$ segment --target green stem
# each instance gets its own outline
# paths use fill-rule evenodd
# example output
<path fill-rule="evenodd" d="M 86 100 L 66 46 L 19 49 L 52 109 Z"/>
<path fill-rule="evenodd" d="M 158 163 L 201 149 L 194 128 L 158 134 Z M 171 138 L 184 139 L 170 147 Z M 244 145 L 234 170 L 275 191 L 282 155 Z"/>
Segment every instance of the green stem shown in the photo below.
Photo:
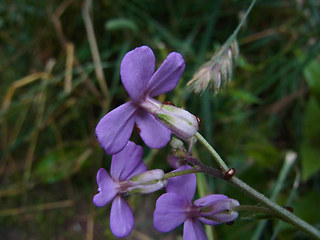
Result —
<path fill-rule="evenodd" d="M 275 203 L 268 198 L 251 187 L 249 186 L 241 180 L 236 177 L 232 177 L 228 182 L 240 190 L 256 200 L 271 210 L 283 220 L 293 225 L 312 236 L 316 239 L 320 239 L 320 231 L 290 212 L 284 208 Z"/>
<path fill-rule="evenodd" d="M 291 152 L 287 152 L 286 156 L 277 181 L 273 188 L 273 191 L 270 197 L 270 200 L 275 201 L 276 201 L 278 194 L 279 194 L 287 176 L 289 174 L 290 170 L 294 163 L 296 159 L 296 153 Z M 259 222 L 253 235 L 252 240 L 259 240 L 262 234 L 267 223 L 267 222 L 268 221 L 264 220 Z"/>
<path fill-rule="evenodd" d="M 256 0 L 253 0 L 245 13 L 237 27 L 234 31 L 229 37 L 223 45 L 218 55 L 215 55 L 214 58 L 218 60 L 221 55 L 225 54 L 225 52 L 231 45 L 236 38 L 239 31 L 243 25 L 248 16 L 256 2 Z"/>
<path fill-rule="evenodd" d="M 257 213 L 262 213 L 270 215 L 273 215 L 274 214 L 270 209 L 263 207 L 248 205 L 240 205 L 236 207 L 232 210 L 237 211 L 245 211 Z"/>
<path fill-rule="evenodd" d="M 244 23 L 247 18 L 249 14 L 256 2 L 256 0 L 253 0 L 248 8 L 246 12 L 242 18 L 240 22 L 237 27 L 227 40 L 224 45 L 225 45 L 226 48 L 230 47 L 230 46 L 236 37 L 240 29 Z"/>
<path fill-rule="evenodd" d="M 178 171 L 166 173 L 163 178 L 163 180 L 167 180 L 166 179 L 179 176 L 189 174 L 200 172 L 198 168 L 196 167 L 193 168 L 179 171 Z"/>
<path fill-rule="evenodd" d="M 265 196 L 248 185 L 237 177 L 233 177 L 229 179 L 223 178 L 227 181 L 232 185 L 260 203 L 267 207 L 283 220 L 290 223 L 298 228 L 316 239 L 320 239 L 320 231 L 298 217 L 282 207 L 275 203 Z M 204 147 L 206 147 L 209 152 L 219 165 L 223 172 L 228 171 L 228 167 L 219 155 L 207 141 L 197 132 L 195 136 Z M 211 175 L 209 171 L 206 171 L 207 174 Z M 210 168 L 209 166 L 206 167 Z"/>

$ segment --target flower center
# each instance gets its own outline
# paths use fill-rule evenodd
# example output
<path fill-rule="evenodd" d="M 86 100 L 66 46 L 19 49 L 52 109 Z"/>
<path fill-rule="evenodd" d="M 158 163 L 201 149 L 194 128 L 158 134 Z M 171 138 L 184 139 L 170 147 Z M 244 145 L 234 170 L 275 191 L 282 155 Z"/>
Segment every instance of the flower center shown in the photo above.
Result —
<path fill-rule="evenodd" d="M 144 100 L 139 103 L 139 106 L 145 110 L 146 111 L 152 114 L 154 114 L 158 112 L 161 107 L 162 104 L 157 101 L 156 100 L 149 97 L 146 97 Z"/>
<path fill-rule="evenodd" d="M 128 188 L 132 186 L 131 185 L 129 181 L 120 181 L 116 183 L 117 185 L 117 187 L 116 188 L 119 194 L 123 194 L 124 195 L 128 193 Z"/>
<path fill-rule="evenodd" d="M 194 205 L 190 205 L 186 208 L 185 212 L 188 218 L 197 218 L 201 217 L 200 208 L 200 207 Z"/>

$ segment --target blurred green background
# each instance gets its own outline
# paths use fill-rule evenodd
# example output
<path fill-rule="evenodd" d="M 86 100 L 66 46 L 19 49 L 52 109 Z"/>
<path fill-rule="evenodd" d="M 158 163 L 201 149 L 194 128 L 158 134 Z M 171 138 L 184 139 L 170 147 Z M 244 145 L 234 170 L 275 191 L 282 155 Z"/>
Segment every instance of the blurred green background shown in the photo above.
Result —
<path fill-rule="evenodd" d="M 107 112 L 128 100 L 128 96 L 120 81 L 119 67 L 125 52 L 142 45 L 148 45 L 154 50 L 158 67 L 170 52 L 175 51 L 182 54 L 186 62 L 186 68 L 178 87 L 172 92 L 160 98 L 164 101 L 171 101 L 200 117 L 202 122 L 200 131 L 214 146 L 228 164 L 236 169 L 239 177 L 268 196 L 272 196 L 279 204 L 292 206 L 297 215 L 319 228 L 320 224 L 319 206 L 320 194 L 320 53 L 319 31 L 320 17 L 318 0 L 261 0 L 257 2 L 238 35 L 240 54 L 233 76 L 233 81 L 215 96 L 209 90 L 200 95 L 193 94 L 185 85 L 201 65 L 210 58 L 232 33 L 251 2 L 242 0 L 226 0 L 198 1 L 192 0 L 162 1 L 148 0 L 118 1 L 34 0 L 2 0 L 0 4 L 0 138 L 0 239 L 114 239 L 110 231 L 108 211 L 110 207 L 96 208 L 92 203 L 92 198 L 97 191 L 95 178 L 98 168 L 110 166 L 110 157 L 105 155 L 97 142 L 94 131 L 98 121 Z M 309 239 L 305 235 L 286 224 L 281 224 L 277 221 L 268 221 L 262 228 L 260 217 L 247 213 L 241 213 L 240 217 L 232 226 L 222 225 L 210 230 L 217 239 Z M 182 228 L 167 234 L 157 233 L 152 227 L 152 213 L 158 192 L 147 196 L 134 196 L 129 199 L 135 209 L 136 225 L 134 232 L 126 239 L 180 239 Z M 242 193 L 220 180 L 199 176 L 204 189 L 210 193 L 225 193 L 230 197 L 239 199 L 242 204 L 257 204 Z M 151 168 L 162 168 L 170 172 L 166 157 L 170 152 L 169 146 L 159 151 L 146 148 L 135 132 L 132 139 L 144 146 L 146 159 Z M 197 145 L 196 149 L 201 160 L 210 165 L 217 166 L 201 146 Z M 297 159 L 292 163 L 285 161 L 288 150 L 297 152 Z"/>

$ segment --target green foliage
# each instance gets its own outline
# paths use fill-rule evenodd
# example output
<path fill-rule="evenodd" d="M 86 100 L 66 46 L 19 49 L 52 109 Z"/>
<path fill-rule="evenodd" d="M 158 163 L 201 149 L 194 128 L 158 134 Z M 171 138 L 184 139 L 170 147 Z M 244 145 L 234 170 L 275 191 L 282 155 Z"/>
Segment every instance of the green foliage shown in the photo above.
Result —
<path fill-rule="evenodd" d="M 303 128 L 304 138 L 301 144 L 302 171 L 302 176 L 305 181 L 312 175 L 316 173 L 320 168 L 320 138 L 319 140 L 320 132 L 320 127 L 319 123 L 320 121 L 320 106 L 315 98 L 310 98 L 307 104 L 304 115 Z"/>
<path fill-rule="evenodd" d="M 313 96 L 314 95 L 316 97 L 318 102 L 320 102 L 320 63 L 318 59 L 315 59 L 309 63 L 305 68 L 303 73 L 306 80 L 309 88 Z"/>
<path fill-rule="evenodd" d="M 56 182 L 67 178 L 79 171 L 82 166 L 89 158 L 92 152 L 92 149 L 86 147 L 86 142 L 82 143 L 75 143 L 71 146 L 64 146 L 60 148 L 54 150 L 45 155 L 44 158 L 39 160 L 39 163 L 36 167 L 34 171 L 33 176 L 37 182 L 49 184 L 52 184 Z"/>
<path fill-rule="evenodd" d="M 302 176 L 303 180 L 308 180 L 311 176 L 319 171 L 320 167 L 320 152 L 319 147 L 316 147 L 309 143 L 310 142 L 304 141 L 306 142 L 302 142 L 300 152 L 301 150 L 302 166 Z"/>
<path fill-rule="evenodd" d="M 293 207 L 294 210 L 297 215 L 304 219 L 308 219 L 308 221 L 312 224 L 316 224 L 320 221 L 320 217 L 316 210 L 315 212 L 316 205 L 313 204 L 320 198 L 320 196 L 319 192 L 309 192 L 305 194 L 300 196 L 299 197 Z"/>
<path fill-rule="evenodd" d="M 138 28 L 136 24 L 132 21 L 128 19 L 120 18 L 116 19 L 112 19 L 107 22 L 106 23 L 105 28 L 106 26 L 106 30 L 113 31 L 124 30 L 128 29 L 132 31 L 132 32 L 136 34 L 138 32 Z"/>
<path fill-rule="evenodd" d="M 265 136 L 261 136 L 255 135 L 257 136 L 253 136 L 253 138 L 249 140 L 247 145 L 246 146 L 246 150 L 247 156 L 253 158 L 253 159 L 257 164 L 261 164 L 263 167 L 268 168 L 273 168 L 276 164 L 280 162 L 281 158 L 282 157 L 280 152 Z"/>
<path fill-rule="evenodd" d="M 320 167 L 320 126 L 319 124 L 320 118 L 320 65 L 319 60 L 315 59 L 308 64 L 305 68 L 303 73 L 308 85 L 310 92 L 310 97 L 308 101 L 304 113 L 303 126 L 303 138 L 300 149 L 301 153 L 302 163 L 302 174 L 303 180 L 307 180 L 314 174 L 319 171 Z"/>

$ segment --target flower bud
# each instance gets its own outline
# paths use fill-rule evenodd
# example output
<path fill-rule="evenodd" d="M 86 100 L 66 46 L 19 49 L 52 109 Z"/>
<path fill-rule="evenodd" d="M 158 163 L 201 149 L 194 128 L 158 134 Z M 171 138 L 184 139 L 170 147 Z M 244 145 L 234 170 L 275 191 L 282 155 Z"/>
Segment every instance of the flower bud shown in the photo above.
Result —
<path fill-rule="evenodd" d="M 137 175 L 131 178 L 129 182 L 130 182 L 130 187 L 128 188 L 128 192 L 133 193 L 140 193 L 145 194 L 157 191 L 165 186 L 167 182 L 166 180 L 163 180 L 164 176 L 164 174 L 163 170 L 159 169 L 153 169 L 155 170 L 150 170 Z"/>
<path fill-rule="evenodd" d="M 210 204 L 201 207 L 201 216 L 205 218 L 206 219 L 221 223 L 230 222 L 234 221 L 238 216 L 238 212 L 234 210 L 234 209 L 240 205 L 238 201 L 234 199 L 226 198 L 228 199 L 223 199 L 215 201 L 214 201 Z"/>
<path fill-rule="evenodd" d="M 198 129 L 199 125 L 196 117 L 187 111 L 183 109 L 170 105 L 162 104 L 155 100 L 150 98 L 148 98 L 141 102 L 139 106 L 153 115 L 158 119 L 175 135 L 183 140 L 186 140 L 191 137 L 194 136 Z"/>
<path fill-rule="evenodd" d="M 186 150 L 184 146 L 184 144 L 180 139 L 173 137 L 172 138 L 172 139 L 170 143 L 171 146 L 174 151 L 183 151 L 185 152 Z"/>
<path fill-rule="evenodd" d="M 191 137 L 194 136 L 198 129 L 198 122 L 195 116 L 183 109 L 179 108 L 170 105 L 166 105 L 162 104 L 161 108 L 156 114 L 156 115 L 162 123 L 166 125 L 171 131 L 175 135 L 183 140 L 186 140 Z"/>

